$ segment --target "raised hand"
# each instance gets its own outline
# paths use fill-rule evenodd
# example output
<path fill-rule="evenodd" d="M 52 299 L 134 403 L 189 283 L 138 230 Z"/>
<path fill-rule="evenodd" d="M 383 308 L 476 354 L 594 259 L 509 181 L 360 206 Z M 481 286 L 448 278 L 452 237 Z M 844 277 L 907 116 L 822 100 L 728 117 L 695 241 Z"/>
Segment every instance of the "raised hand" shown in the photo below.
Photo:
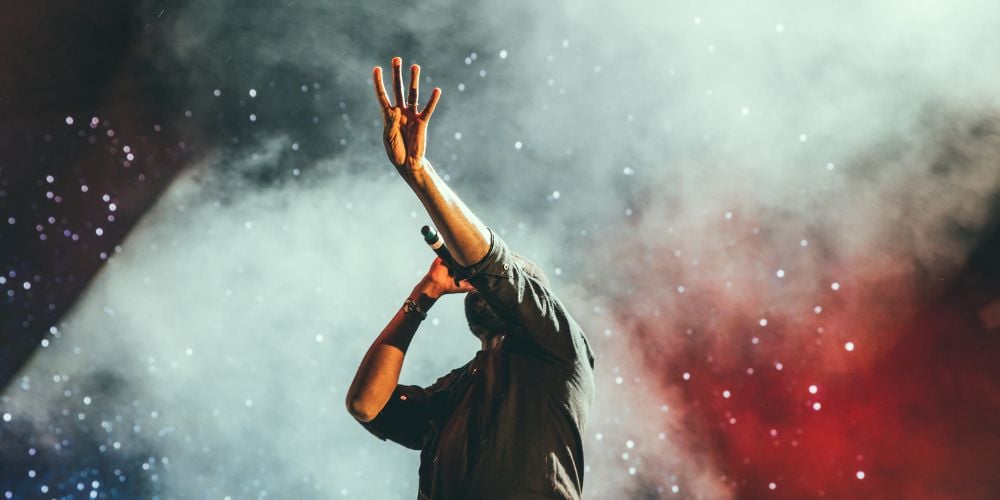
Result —
<path fill-rule="evenodd" d="M 441 94 L 440 88 L 434 88 L 425 108 L 421 113 L 418 109 L 418 98 L 420 66 L 413 64 L 410 69 L 410 82 L 408 98 L 403 99 L 402 60 L 396 56 L 392 61 L 392 83 L 395 105 L 390 104 L 383 82 L 381 67 L 376 66 L 373 71 L 373 81 L 377 98 L 381 107 L 384 126 L 383 140 L 386 152 L 391 162 L 402 173 L 409 173 L 422 168 L 426 143 L 426 133 L 428 121 L 433 113 Z"/>
<path fill-rule="evenodd" d="M 449 270 L 440 257 L 436 257 L 427 273 L 421 281 L 420 286 L 429 297 L 436 298 L 446 294 L 465 293 L 476 290 L 467 280 L 461 280 L 456 286 L 455 279 L 449 274 Z"/>

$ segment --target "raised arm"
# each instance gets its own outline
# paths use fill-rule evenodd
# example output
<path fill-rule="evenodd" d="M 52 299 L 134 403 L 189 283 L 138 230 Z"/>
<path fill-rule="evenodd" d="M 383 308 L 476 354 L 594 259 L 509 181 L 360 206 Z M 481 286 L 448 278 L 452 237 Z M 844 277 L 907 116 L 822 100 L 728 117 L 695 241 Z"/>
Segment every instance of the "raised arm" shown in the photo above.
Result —
<path fill-rule="evenodd" d="M 421 321 L 419 314 L 407 313 L 400 307 L 364 356 L 348 391 L 346 403 L 349 411 L 358 421 L 367 422 L 375 418 L 386 404 L 396 388 L 406 351 Z M 466 282 L 461 282 L 459 286 L 455 286 L 440 258 L 436 258 L 427 274 L 414 288 L 407 298 L 414 301 L 424 312 L 428 311 L 441 295 L 452 293 L 463 293 L 474 289 Z"/>
<path fill-rule="evenodd" d="M 467 266 L 477 263 L 488 253 L 491 237 L 487 228 L 438 175 L 425 157 L 427 124 L 435 109 L 441 93 L 440 87 L 434 89 L 425 109 L 418 111 L 419 83 L 420 69 L 418 65 L 411 65 L 411 79 L 407 99 L 403 98 L 402 60 L 397 57 L 392 60 L 392 85 L 396 104 L 391 106 L 384 87 L 381 67 L 374 67 L 373 80 L 384 122 L 384 140 L 387 156 L 420 200 L 458 263 Z"/>

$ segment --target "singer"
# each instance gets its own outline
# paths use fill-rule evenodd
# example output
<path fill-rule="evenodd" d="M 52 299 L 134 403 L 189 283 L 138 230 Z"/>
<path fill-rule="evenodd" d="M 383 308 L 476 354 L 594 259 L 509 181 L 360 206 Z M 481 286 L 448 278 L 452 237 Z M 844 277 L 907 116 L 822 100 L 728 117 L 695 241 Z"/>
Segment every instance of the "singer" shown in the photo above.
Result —
<path fill-rule="evenodd" d="M 395 104 L 391 104 L 384 89 L 381 67 L 374 67 L 373 80 L 384 123 L 384 146 L 389 159 L 422 203 L 466 279 L 456 283 L 439 256 L 367 351 L 352 382 L 346 401 L 349 412 L 373 435 L 420 451 L 418 499 L 581 499 L 584 475 L 583 432 L 594 395 L 594 357 L 585 334 L 553 292 L 540 267 L 510 250 L 500 236 L 484 225 L 438 175 L 425 157 L 427 126 L 442 93 L 435 87 L 424 109 L 418 109 L 419 66 L 411 65 L 408 95 L 404 100 L 402 60 L 392 59 L 392 87 Z M 443 376 L 430 386 L 402 385 L 398 381 L 405 353 L 426 313 L 442 295 L 465 293 L 465 312 L 469 328 L 483 345 L 472 360 Z"/>

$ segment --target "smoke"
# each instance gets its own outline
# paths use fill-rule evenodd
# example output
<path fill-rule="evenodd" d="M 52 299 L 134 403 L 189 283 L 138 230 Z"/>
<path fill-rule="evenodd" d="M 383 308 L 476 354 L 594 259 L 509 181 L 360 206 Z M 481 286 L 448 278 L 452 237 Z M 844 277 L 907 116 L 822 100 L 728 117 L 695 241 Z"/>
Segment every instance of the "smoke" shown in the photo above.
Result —
<path fill-rule="evenodd" d="M 608 4 L 501 2 L 335 5 L 325 1 L 265 5 L 195 1 L 167 11 L 146 3 L 139 14 L 155 28 L 145 53 L 152 68 L 173 87 L 177 115 L 163 123 L 189 132 L 202 155 L 162 196 L 3 399 L 5 412 L 63 448 L 81 442 L 80 456 L 98 453 L 131 472 L 112 479 L 178 498 L 257 496 L 407 498 L 416 490 L 417 453 L 374 440 L 343 409 L 345 391 L 364 352 L 432 260 L 416 230 L 428 221 L 418 202 L 384 159 L 369 69 L 397 54 L 423 66 L 423 96 L 435 85 L 445 91 L 431 125 L 428 157 L 472 208 L 516 249 L 540 264 L 588 333 L 597 355 L 598 394 L 585 435 L 588 498 L 857 495 L 879 491 L 920 491 L 936 479 L 906 479 L 906 471 L 926 467 L 925 454 L 877 451 L 896 442 L 860 424 L 918 433 L 923 422 L 906 414 L 912 400 L 875 381 L 896 343 L 905 342 L 910 320 L 965 261 L 1000 185 L 997 129 L 998 5 L 890 2 L 874 5 L 697 2 Z M 401 380 L 422 385 L 469 359 L 477 347 L 462 318 L 459 299 L 438 303 L 409 350 Z M 945 441 L 927 447 L 954 451 Z"/>

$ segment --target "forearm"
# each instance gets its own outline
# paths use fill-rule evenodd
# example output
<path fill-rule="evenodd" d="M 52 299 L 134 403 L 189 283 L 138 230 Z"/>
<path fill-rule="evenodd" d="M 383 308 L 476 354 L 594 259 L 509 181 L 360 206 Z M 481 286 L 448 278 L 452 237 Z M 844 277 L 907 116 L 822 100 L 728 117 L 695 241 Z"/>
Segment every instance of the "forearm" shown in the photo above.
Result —
<path fill-rule="evenodd" d="M 347 395 L 348 410 L 356 418 L 363 421 L 369 421 L 376 417 L 388 401 L 396 387 L 406 351 L 420 323 L 421 319 L 415 314 L 406 314 L 401 306 L 387 325 L 369 348 L 358 369 Z M 417 303 L 424 311 L 428 311 L 438 298 L 434 293 L 429 294 L 425 283 L 420 283 L 414 289 L 408 297 Z"/>
<path fill-rule="evenodd" d="M 490 239 L 489 230 L 439 176 L 429 162 L 424 160 L 423 167 L 404 177 L 425 208 L 455 259 L 460 265 L 468 266 L 479 262 L 489 251 Z"/>

